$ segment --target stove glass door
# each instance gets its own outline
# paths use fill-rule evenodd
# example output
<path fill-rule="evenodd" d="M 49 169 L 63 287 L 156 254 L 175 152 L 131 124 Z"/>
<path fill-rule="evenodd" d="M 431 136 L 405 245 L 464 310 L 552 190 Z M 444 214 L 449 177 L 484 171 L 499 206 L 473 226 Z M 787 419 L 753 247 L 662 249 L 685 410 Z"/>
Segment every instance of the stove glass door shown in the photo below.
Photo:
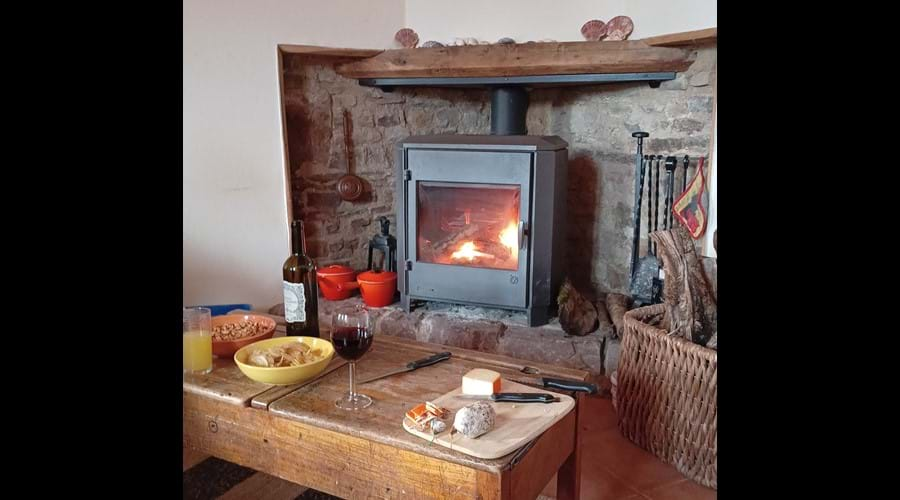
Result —
<path fill-rule="evenodd" d="M 519 254 L 520 228 L 524 229 L 519 217 L 521 189 L 516 185 L 453 183 L 419 181 L 417 185 L 417 257 L 420 262 L 517 271 Z"/>
<path fill-rule="evenodd" d="M 527 303 L 528 251 L 527 230 L 530 223 L 529 205 L 532 155 L 528 153 L 473 151 L 411 150 L 407 153 L 411 179 L 406 183 L 407 221 L 407 254 L 413 258 L 412 269 L 408 271 L 409 296 L 418 298 L 510 307 L 525 307 Z"/>

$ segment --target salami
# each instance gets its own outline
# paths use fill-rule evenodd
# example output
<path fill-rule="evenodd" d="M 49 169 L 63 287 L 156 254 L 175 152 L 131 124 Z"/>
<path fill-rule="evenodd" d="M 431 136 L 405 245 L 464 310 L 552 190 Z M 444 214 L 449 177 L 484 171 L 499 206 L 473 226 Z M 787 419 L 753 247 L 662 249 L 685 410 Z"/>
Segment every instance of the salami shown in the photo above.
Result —
<path fill-rule="evenodd" d="M 594 19 L 586 22 L 581 28 L 581 33 L 587 41 L 598 41 L 607 35 L 607 26 L 603 21 Z"/>
<path fill-rule="evenodd" d="M 626 16 L 616 16 L 609 21 L 606 26 L 606 41 L 621 41 L 626 39 L 632 33 L 634 26 L 632 20 Z"/>
<path fill-rule="evenodd" d="M 419 41 L 419 38 L 417 34 L 414 30 L 408 28 L 404 28 L 395 33 L 395 39 L 399 44 L 405 48 L 415 48 Z"/>
<path fill-rule="evenodd" d="M 456 414 L 454 421 L 454 429 L 469 438 L 475 438 L 491 430 L 495 423 L 496 414 L 490 403 L 484 401 L 480 401 L 461 408 Z"/>

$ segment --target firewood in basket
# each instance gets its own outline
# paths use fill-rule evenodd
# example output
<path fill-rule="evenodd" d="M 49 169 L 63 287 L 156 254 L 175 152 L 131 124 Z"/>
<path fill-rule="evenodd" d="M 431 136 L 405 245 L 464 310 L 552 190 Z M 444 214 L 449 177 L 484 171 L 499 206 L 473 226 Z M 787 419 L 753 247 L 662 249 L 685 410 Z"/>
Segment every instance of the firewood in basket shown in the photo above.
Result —
<path fill-rule="evenodd" d="M 716 331 L 707 343 L 705 347 L 715 350 L 717 350 L 717 331 Z"/>
<path fill-rule="evenodd" d="M 610 316 L 615 326 L 615 337 L 621 337 L 624 327 L 624 315 L 629 309 L 631 300 L 627 296 L 615 293 L 611 293 L 606 295 L 606 305 Z"/>
<path fill-rule="evenodd" d="M 708 285 L 691 236 L 683 226 L 677 224 L 673 229 L 650 233 L 650 238 L 656 243 L 666 274 L 663 292 L 668 329 L 689 340 L 705 347 L 717 329 L 717 306 L 716 301 Z"/>
<path fill-rule="evenodd" d="M 567 277 L 560 289 L 557 300 L 559 308 L 559 314 L 560 324 L 564 331 L 570 335 L 583 336 L 595 331 L 598 326 L 597 310 L 592 302 L 588 300 L 579 292 L 575 288 Z"/>

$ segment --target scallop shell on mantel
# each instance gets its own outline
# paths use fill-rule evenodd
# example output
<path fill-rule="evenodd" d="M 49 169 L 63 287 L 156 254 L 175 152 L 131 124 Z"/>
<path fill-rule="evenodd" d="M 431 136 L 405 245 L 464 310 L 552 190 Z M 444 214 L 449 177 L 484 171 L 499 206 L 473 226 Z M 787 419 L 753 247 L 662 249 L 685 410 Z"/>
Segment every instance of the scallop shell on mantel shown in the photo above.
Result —
<path fill-rule="evenodd" d="M 598 41 L 607 35 L 607 24 L 600 20 L 594 19 L 586 22 L 581 28 L 581 33 L 587 41 Z"/>
<path fill-rule="evenodd" d="M 633 22 L 628 16 L 616 16 L 607 23 L 606 29 L 607 35 L 605 40 L 610 41 L 619 41 L 626 40 L 632 32 L 634 27 Z"/>
<path fill-rule="evenodd" d="M 405 48 L 415 48 L 419 41 L 419 38 L 417 34 L 414 30 L 408 28 L 404 28 L 396 32 L 394 39 L 399 43 Z"/>

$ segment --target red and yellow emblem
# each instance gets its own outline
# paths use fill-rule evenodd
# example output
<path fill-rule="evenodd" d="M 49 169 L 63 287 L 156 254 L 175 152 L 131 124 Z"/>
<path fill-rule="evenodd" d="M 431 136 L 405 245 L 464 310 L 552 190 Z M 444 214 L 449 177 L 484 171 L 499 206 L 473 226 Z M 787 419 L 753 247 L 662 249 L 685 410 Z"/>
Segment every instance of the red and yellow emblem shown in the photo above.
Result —
<path fill-rule="evenodd" d="M 702 196 L 705 185 L 703 173 L 703 163 L 704 159 L 700 157 L 697 172 L 685 191 L 675 202 L 673 206 L 673 214 L 689 231 L 694 240 L 700 238 L 705 231 L 707 219 L 705 211 L 702 205 Z"/>

